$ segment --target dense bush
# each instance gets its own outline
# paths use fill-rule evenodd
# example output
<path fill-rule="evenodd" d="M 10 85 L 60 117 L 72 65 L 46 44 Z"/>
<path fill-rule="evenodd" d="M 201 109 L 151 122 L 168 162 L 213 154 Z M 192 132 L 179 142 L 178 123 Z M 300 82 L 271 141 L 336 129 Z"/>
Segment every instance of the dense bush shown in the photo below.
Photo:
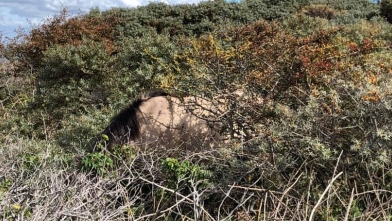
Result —
<path fill-rule="evenodd" d="M 392 152 L 390 142 L 392 135 L 391 91 L 392 55 L 390 51 L 392 35 L 391 25 L 378 16 L 378 5 L 365 1 L 272 1 L 249 0 L 236 3 L 213 1 L 192 5 L 170 6 L 159 2 L 134 9 L 113 9 L 103 12 L 93 8 L 88 14 L 70 18 L 65 11 L 28 34 L 20 35 L 9 44 L 0 44 L 0 53 L 10 62 L 2 64 L 0 71 L 1 124 L 0 191 L 0 218 L 5 219 L 144 219 L 245 220 L 281 219 L 308 220 L 389 219 L 392 213 L 391 184 Z M 175 147 L 168 149 L 158 146 L 150 149 L 123 145 L 110 152 L 97 145 L 98 152 L 90 152 L 92 144 L 112 116 L 139 94 L 161 87 L 180 98 L 190 95 L 202 97 L 214 105 L 214 117 L 222 122 L 222 132 L 232 138 L 215 149 L 201 148 L 193 151 Z M 381 9 L 381 15 L 387 17 Z"/>
<path fill-rule="evenodd" d="M 369 19 L 373 16 L 378 15 L 379 11 L 378 5 L 366 0 L 361 0 L 357 1 L 353 0 L 330 0 L 326 1 L 322 0 L 311 0 L 310 3 L 313 4 L 326 4 L 330 7 L 334 8 L 336 10 L 342 10 L 347 11 L 347 13 L 352 15 L 355 18 Z"/>
<path fill-rule="evenodd" d="M 386 18 L 388 22 L 392 23 L 392 1 L 388 0 L 383 0 L 382 2 L 381 0 L 380 9 L 380 14 Z"/>

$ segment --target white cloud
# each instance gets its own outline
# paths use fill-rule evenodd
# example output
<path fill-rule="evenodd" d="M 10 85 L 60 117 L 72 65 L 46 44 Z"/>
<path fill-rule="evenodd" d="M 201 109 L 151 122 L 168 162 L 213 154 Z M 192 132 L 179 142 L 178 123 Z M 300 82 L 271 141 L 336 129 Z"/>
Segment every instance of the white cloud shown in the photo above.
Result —
<path fill-rule="evenodd" d="M 142 2 L 141 2 L 137 0 L 120 0 L 120 1 L 124 6 L 129 7 L 136 7 L 142 5 Z"/>
<path fill-rule="evenodd" d="M 45 2 L 43 9 L 46 9 L 51 11 L 55 11 L 62 7 L 67 7 L 67 5 L 63 2 L 56 0 L 46 0 L 43 2 Z M 72 1 L 71 4 L 72 6 Z"/>

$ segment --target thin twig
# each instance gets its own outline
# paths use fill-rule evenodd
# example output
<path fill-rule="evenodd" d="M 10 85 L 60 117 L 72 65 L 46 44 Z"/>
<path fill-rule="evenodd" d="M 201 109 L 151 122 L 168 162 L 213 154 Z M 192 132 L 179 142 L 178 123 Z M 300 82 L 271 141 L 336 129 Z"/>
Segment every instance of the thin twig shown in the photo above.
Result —
<path fill-rule="evenodd" d="M 287 188 L 286 189 L 283 193 L 279 200 L 279 204 L 277 206 L 276 211 L 279 212 L 281 204 L 281 203 L 283 200 L 283 199 L 286 195 L 294 186 L 299 180 L 300 176 L 301 178 L 303 173 L 300 173 L 300 174 L 292 184 L 293 185 L 291 185 Z"/>
<path fill-rule="evenodd" d="M 324 197 L 328 191 L 332 186 L 333 182 L 343 174 L 343 172 L 341 172 L 333 178 L 326 188 L 322 194 L 320 198 L 312 210 L 311 213 L 309 220 L 310 221 L 312 221 L 316 211 L 318 207 L 321 203 Z"/>
<path fill-rule="evenodd" d="M 344 220 L 342 221 L 348 221 L 350 211 L 351 207 L 354 197 L 354 190 L 355 190 L 353 187 L 351 194 L 351 195 L 348 206 L 347 205 L 347 209 Z"/>

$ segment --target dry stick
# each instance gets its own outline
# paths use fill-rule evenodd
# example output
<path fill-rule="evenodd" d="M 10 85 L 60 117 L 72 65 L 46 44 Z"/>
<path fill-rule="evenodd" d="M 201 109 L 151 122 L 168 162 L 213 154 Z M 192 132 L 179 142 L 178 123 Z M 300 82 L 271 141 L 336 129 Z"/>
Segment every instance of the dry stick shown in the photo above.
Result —
<path fill-rule="evenodd" d="M 159 212 L 163 214 L 171 210 L 176 207 L 181 203 L 187 199 L 189 199 L 188 197 L 184 196 L 185 197 L 181 199 L 175 203 L 175 204 L 168 208 L 164 210 L 163 210 Z M 153 214 L 148 214 L 140 217 L 134 220 L 136 221 L 144 219 L 152 216 L 156 216 L 158 214 L 156 213 L 151 213 Z M 191 194 L 193 193 L 189 194 L 189 197 Z"/>
<path fill-rule="evenodd" d="M 336 165 L 334 169 L 333 175 L 335 175 L 336 174 L 338 165 L 340 161 L 341 157 L 343 153 L 343 150 L 342 150 L 337 160 Z"/>
<path fill-rule="evenodd" d="M 228 185 L 228 187 L 233 188 L 248 190 L 256 191 L 261 192 L 266 192 L 265 198 L 264 209 L 264 214 L 266 214 L 267 196 L 268 192 L 269 193 L 281 194 L 283 196 L 278 199 L 280 205 L 281 203 L 282 205 L 282 200 L 284 196 L 286 196 L 288 191 L 297 183 L 299 179 L 302 175 L 302 173 L 301 173 L 290 187 L 286 189 L 283 193 L 281 192 L 264 189 L 258 188 L 246 187 L 240 186 Z M 266 216 L 264 216 L 264 219 L 266 219 Z M 219 218 L 218 220 L 220 220 Z"/>
<path fill-rule="evenodd" d="M 379 190 L 373 190 L 365 191 L 360 193 L 356 193 L 355 196 L 358 196 L 368 194 L 372 194 L 370 193 L 377 194 L 379 192 L 387 193 L 392 194 L 392 191 L 387 190 L 383 190 L 381 189 Z"/>
<path fill-rule="evenodd" d="M 342 149 L 341 153 L 340 153 L 335 166 L 334 168 L 333 175 L 331 176 L 335 176 L 337 172 L 338 166 L 341 159 L 342 153 L 343 155 L 343 151 Z M 330 203 L 329 204 L 330 194 L 328 190 L 328 195 L 326 201 L 327 199 L 327 209 L 325 210 L 329 211 Z M 327 218 L 329 215 L 329 213 L 327 213 Z"/>
<path fill-rule="evenodd" d="M 185 196 L 177 192 L 176 191 L 163 186 L 156 183 L 148 180 L 142 177 L 139 177 L 139 179 L 163 189 L 167 191 L 177 195 L 178 196 L 182 197 L 182 199 L 178 202 L 174 206 L 170 207 L 170 209 L 175 207 L 176 206 L 181 202 L 185 200 L 186 200 L 191 203 L 194 203 L 194 201 L 187 196 Z M 203 207 L 200 208 L 211 220 L 215 220 Z M 168 211 L 168 209 L 164 210 L 162 212 Z M 193 193 L 189 194 L 192 195 Z M 138 220 L 141 218 L 137 219 Z"/>
<path fill-rule="evenodd" d="M 190 194 L 193 196 L 193 201 L 194 201 L 193 205 L 194 209 L 194 219 L 196 220 L 200 220 L 201 214 L 198 208 L 202 208 L 202 206 L 200 204 L 200 197 L 203 193 L 203 190 L 200 194 L 197 190 L 197 186 L 199 182 L 194 183 L 194 182 L 191 178 L 191 184 L 193 188 L 193 193 Z"/>
<path fill-rule="evenodd" d="M 306 197 L 302 196 L 300 199 L 299 203 L 298 201 L 297 203 L 295 216 L 296 216 L 295 220 L 304 220 L 304 218 L 301 218 L 301 215 L 305 215 L 305 218 L 307 213 L 302 212 L 303 206 L 306 203 L 305 200 Z M 294 216 L 292 219 L 294 220 Z"/>
<path fill-rule="evenodd" d="M 260 188 L 246 187 L 240 186 L 228 185 L 226 186 L 238 189 L 251 190 L 253 191 L 264 192 L 272 193 L 280 195 L 287 194 L 286 191 L 284 192 L 277 191 L 264 189 Z M 294 184 L 298 181 L 296 180 Z M 291 186 L 288 188 L 292 188 L 292 186 Z M 292 197 L 294 198 L 295 197 L 291 196 Z M 280 200 L 279 198 L 278 200 Z"/>
<path fill-rule="evenodd" d="M 305 214 L 308 214 L 310 202 L 311 189 L 312 183 L 314 179 L 314 174 L 311 174 L 311 178 L 312 177 L 309 181 L 307 193 L 305 205 Z M 310 173 L 312 173 L 311 171 Z"/>
<path fill-rule="evenodd" d="M 244 205 L 246 202 L 254 196 L 254 193 L 251 193 L 246 199 L 242 200 L 242 202 L 238 205 L 229 213 L 227 217 L 222 220 L 230 220 L 230 217 L 232 217 L 234 212 L 238 210 L 237 209 Z M 246 194 L 245 192 L 244 194 Z"/>
<path fill-rule="evenodd" d="M 259 205 L 255 220 L 258 221 L 260 220 L 261 216 L 261 212 L 263 204 L 263 200 L 261 197 L 259 200 Z"/>
<path fill-rule="evenodd" d="M 266 191 L 272 192 L 279 193 L 281 192 L 274 191 L 270 191 L 266 189 L 265 189 L 250 187 L 237 186 L 233 185 L 228 185 L 228 187 L 233 188 L 248 190 L 251 190 L 261 192 L 268 192 Z"/>
<path fill-rule="evenodd" d="M 354 190 L 355 190 L 353 187 L 352 191 L 348 206 L 347 205 L 347 209 L 344 220 L 342 221 L 348 221 L 349 215 L 349 214 L 353 200 L 354 196 Z"/>
<path fill-rule="evenodd" d="M 318 206 L 320 205 L 322 200 L 330 188 L 331 188 L 334 181 L 344 173 L 342 172 L 341 172 L 333 178 L 326 188 L 322 194 L 320 198 L 312 210 L 309 220 L 310 221 L 312 221 Z"/>
<path fill-rule="evenodd" d="M 266 221 L 267 215 L 267 207 L 266 209 L 267 205 L 266 207 L 267 204 L 268 192 L 266 192 L 264 200 L 264 206 L 263 210 L 264 212 L 264 216 L 263 220 Z"/>
<path fill-rule="evenodd" d="M 302 177 L 303 172 L 301 172 L 294 182 L 285 190 L 279 200 L 279 204 L 277 206 L 276 211 L 278 212 L 280 208 L 281 204 L 282 206 L 283 199 L 286 195 L 294 186 L 299 180 L 300 177 Z M 275 215 L 275 219 L 277 219 L 277 216 L 276 218 L 277 212 Z"/>
<path fill-rule="evenodd" d="M 229 197 L 231 192 L 234 187 L 234 185 L 233 185 L 229 187 L 231 188 L 225 193 L 225 196 L 218 208 L 218 220 L 220 220 L 220 214 L 221 208 L 226 199 L 227 198 Z"/>
<path fill-rule="evenodd" d="M 376 185 L 372 178 L 372 175 L 369 173 L 370 169 L 369 171 L 367 164 L 366 166 L 368 175 L 370 179 L 371 184 L 372 184 L 373 189 L 376 189 Z M 382 204 L 382 201 L 380 197 L 380 193 L 379 192 L 375 192 L 375 195 L 377 200 L 381 207 Z M 381 213 L 382 211 L 384 217 L 387 217 L 387 212 L 386 214 L 385 210 L 381 210 Z M 377 127 L 377 123 L 375 119 L 375 123 L 376 127 Z M 379 130 L 377 128 L 375 129 Z"/>
<path fill-rule="evenodd" d="M 43 114 L 42 115 L 42 111 L 41 113 L 43 124 L 44 129 L 45 141 L 49 140 L 48 139 L 47 126 L 46 128 L 45 118 Z"/>

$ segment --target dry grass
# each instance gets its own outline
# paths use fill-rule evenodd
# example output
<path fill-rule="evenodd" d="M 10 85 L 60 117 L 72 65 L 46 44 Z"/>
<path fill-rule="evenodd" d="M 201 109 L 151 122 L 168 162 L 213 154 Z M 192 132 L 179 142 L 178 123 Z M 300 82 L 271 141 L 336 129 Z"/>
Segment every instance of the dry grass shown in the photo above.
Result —
<path fill-rule="evenodd" d="M 320 195 L 314 196 L 316 183 L 321 183 L 313 173 L 300 168 L 289 176 L 284 183 L 275 183 L 274 187 L 266 184 L 265 179 L 271 179 L 271 174 L 279 171 L 272 171 L 274 166 L 253 156 L 253 162 L 258 162 L 252 169 L 264 169 L 259 173 L 239 174 L 245 181 L 232 182 L 230 179 L 211 182 L 208 186 L 202 187 L 202 180 L 188 179 L 185 186 L 181 179 L 174 183 L 164 179 L 161 167 L 163 158 L 167 156 L 161 151 L 140 152 L 129 162 L 122 161 L 116 170 L 112 171 L 105 176 L 96 176 L 91 173 L 79 171 L 74 160 L 78 157 L 63 152 L 47 142 L 35 143 L 20 139 L 5 141 L 0 150 L 0 217 L 4 220 L 196 220 L 324 220 L 337 218 L 335 214 L 329 213 L 335 206 L 331 202 L 340 202 L 339 208 L 344 209 L 341 213 L 340 219 L 349 220 L 388 220 L 390 216 L 391 200 L 384 197 L 391 192 L 377 188 L 377 184 L 373 182 L 374 187 L 366 192 L 359 193 L 354 188 L 349 195 L 334 184 L 345 179 L 345 174 L 335 168 L 334 176 L 324 182 L 328 182 Z M 214 163 L 209 166 L 223 166 L 229 155 L 238 153 L 218 150 L 189 154 L 185 157 L 192 161 Z M 355 212 L 358 207 L 355 203 L 359 199 L 367 199 L 369 207 L 365 211 Z M 309 187 L 305 190 L 301 188 L 305 185 Z"/>

